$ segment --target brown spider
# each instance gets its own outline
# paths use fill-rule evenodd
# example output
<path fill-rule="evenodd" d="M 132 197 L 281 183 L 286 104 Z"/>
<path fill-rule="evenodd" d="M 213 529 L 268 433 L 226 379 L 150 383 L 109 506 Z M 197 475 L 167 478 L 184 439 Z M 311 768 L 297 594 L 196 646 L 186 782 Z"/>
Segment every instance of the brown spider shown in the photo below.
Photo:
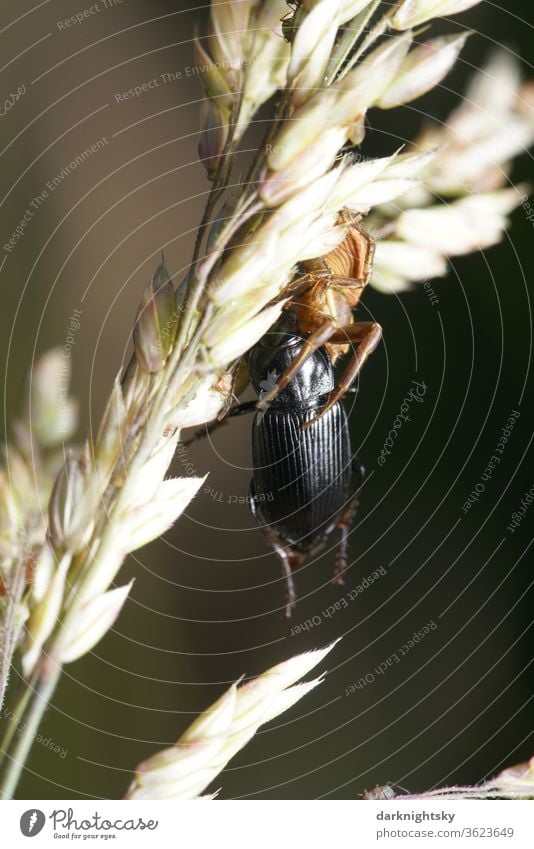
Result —
<path fill-rule="evenodd" d="M 350 389 L 369 355 L 374 351 L 382 336 L 382 328 L 377 322 L 354 322 L 353 311 L 371 277 L 375 247 L 375 242 L 360 225 L 362 218 L 346 209 L 340 215 L 340 222 L 348 225 L 346 236 L 338 246 L 326 255 L 301 262 L 300 274 L 288 286 L 281 296 L 289 299 L 279 325 L 304 339 L 303 348 L 289 366 L 256 401 L 246 402 L 232 406 L 232 400 L 239 396 L 250 382 L 245 358 L 241 361 L 234 371 L 231 391 L 217 420 L 195 432 L 193 436 L 184 442 L 186 446 L 214 432 L 230 418 L 267 407 L 295 376 L 309 357 L 324 345 L 333 364 L 350 350 L 352 344 L 357 345 L 354 353 L 326 403 L 313 418 L 303 424 L 302 428 L 308 428 L 334 406 Z"/>
<path fill-rule="evenodd" d="M 294 293 L 285 308 L 290 312 L 295 331 L 305 339 L 305 344 L 284 373 L 278 378 L 275 386 L 258 401 L 257 408 L 266 407 L 298 372 L 304 363 L 315 351 L 324 346 L 333 364 L 355 344 L 356 348 L 336 387 L 316 416 L 305 424 L 307 428 L 334 406 L 352 386 L 369 355 L 374 351 L 382 336 L 382 327 L 374 322 L 354 322 L 353 310 L 358 304 L 363 290 L 368 283 L 372 272 L 375 243 L 360 225 L 361 218 L 346 209 L 340 214 L 341 222 L 349 226 L 343 241 L 330 253 L 301 263 L 303 273 L 291 284 L 284 295 Z"/>

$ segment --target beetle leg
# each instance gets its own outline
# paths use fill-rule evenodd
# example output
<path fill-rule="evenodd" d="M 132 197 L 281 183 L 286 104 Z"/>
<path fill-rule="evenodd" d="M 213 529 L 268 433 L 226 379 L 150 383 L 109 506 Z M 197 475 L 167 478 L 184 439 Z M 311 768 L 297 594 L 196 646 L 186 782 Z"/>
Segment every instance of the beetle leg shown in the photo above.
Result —
<path fill-rule="evenodd" d="M 288 547 L 284 545 L 269 525 L 265 524 L 258 512 L 256 504 L 256 494 L 253 480 L 251 480 L 249 492 L 250 498 L 249 504 L 251 513 L 255 521 L 263 532 L 266 539 L 277 555 L 283 567 L 283 572 L 287 587 L 285 610 L 285 618 L 290 619 L 292 615 L 292 610 L 296 605 L 297 597 L 292 573 L 292 569 L 298 568 L 302 563 L 305 556 L 293 551 Z"/>
<path fill-rule="evenodd" d="M 310 426 L 329 410 L 343 397 L 359 375 L 360 371 L 368 357 L 376 348 L 382 336 L 382 329 L 379 324 L 372 322 L 359 322 L 337 331 L 333 334 L 329 340 L 331 344 L 345 344 L 349 342 L 358 342 L 357 347 L 347 367 L 343 373 L 336 388 L 331 394 L 327 403 L 315 417 L 305 423 L 302 427 L 306 428 Z"/>
<path fill-rule="evenodd" d="M 269 404 L 287 385 L 299 371 L 304 363 L 314 352 L 322 347 L 332 336 L 337 331 L 335 320 L 329 319 L 319 328 L 304 340 L 304 344 L 301 350 L 286 370 L 278 379 L 275 386 L 256 403 L 259 410 Z"/>
<path fill-rule="evenodd" d="M 334 571 L 334 576 L 332 582 L 335 585 L 344 585 L 343 574 L 346 570 L 348 566 L 347 557 L 348 543 L 351 527 L 355 517 L 359 504 L 359 490 L 365 474 L 365 469 L 356 457 L 352 459 L 352 468 L 357 477 L 356 488 L 340 518 L 337 526 L 340 531 L 340 538 L 336 555 Z"/>
<path fill-rule="evenodd" d="M 218 419 L 206 425 L 195 431 L 193 435 L 181 444 L 185 446 L 188 446 L 197 441 L 210 435 L 226 424 L 228 418 L 239 416 L 248 413 L 256 412 L 256 401 L 252 401 L 242 403 L 230 408 L 222 419 Z"/>
<path fill-rule="evenodd" d="M 348 542 L 349 535 L 352 523 L 356 514 L 359 502 L 355 495 L 350 501 L 348 506 L 344 511 L 339 521 L 337 526 L 340 531 L 340 537 L 336 554 L 334 570 L 334 575 L 332 581 L 333 585 L 343 586 L 345 582 L 343 575 L 348 566 L 347 558 Z"/>
<path fill-rule="evenodd" d="M 287 588 L 285 610 L 285 618 L 290 620 L 292 612 L 296 605 L 297 597 L 293 579 L 292 569 L 297 568 L 302 564 L 303 556 L 291 551 L 292 550 L 282 545 L 278 538 L 271 529 L 267 527 L 263 530 L 267 539 L 275 551 L 282 565 Z"/>
<path fill-rule="evenodd" d="M 233 407 L 226 413 L 225 418 L 235 417 L 255 411 L 256 407 L 256 401 L 250 401 L 241 403 Z"/>

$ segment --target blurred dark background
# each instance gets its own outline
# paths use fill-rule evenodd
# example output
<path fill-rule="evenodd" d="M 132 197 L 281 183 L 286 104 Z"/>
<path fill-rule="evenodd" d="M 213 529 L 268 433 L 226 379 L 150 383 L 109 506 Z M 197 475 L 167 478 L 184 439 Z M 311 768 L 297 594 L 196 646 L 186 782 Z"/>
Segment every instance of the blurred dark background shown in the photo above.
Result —
<path fill-rule="evenodd" d="M 533 225 L 519 208 L 502 244 L 484 254 L 454 260 L 448 278 L 432 283 L 437 302 L 422 287 L 398 297 L 367 290 L 361 311 L 384 325 L 384 343 L 365 368 L 356 402 L 349 402 L 354 447 L 369 473 L 351 543 L 347 593 L 380 566 L 386 574 L 329 619 L 321 612 L 344 594 L 330 584 L 333 555 L 331 549 L 296 575 L 300 600 L 292 625 L 320 615 L 322 624 L 294 637 L 280 613 L 284 589 L 276 559 L 253 524 L 246 503 L 228 503 L 247 494 L 250 475 L 250 420 L 241 418 L 189 452 L 199 475 L 210 470 L 209 485 L 170 533 L 127 561 L 121 579 L 136 577 L 133 596 L 111 634 L 89 656 L 67 668 L 41 731 L 67 753 L 62 757 L 36 744 L 18 794 L 24 798 L 121 797 L 139 760 L 174 741 L 190 721 L 241 674 L 253 675 L 290 655 L 345 636 L 329 658 L 326 682 L 284 717 L 262 731 L 216 783 L 225 798 L 354 798 L 377 783 L 395 782 L 415 793 L 439 784 L 474 783 L 533 754 L 532 590 L 529 513 L 514 534 L 506 528 L 532 483 L 531 282 Z M 16 8 L 2 4 L 2 100 L 23 85 L 27 91 L 0 121 L 2 157 L 0 222 L 3 244 L 15 229 L 27 206 L 78 153 L 104 137 L 103 147 L 51 191 L 2 267 L 1 354 L 5 388 L 5 424 L 23 400 L 23 380 L 39 352 L 63 343 L 72 310 L 83 311 L 73 356 L 75 394 L 81 399 L 82 432 L 99 417 L 120 362 L 127 356 L 132 322 L 141 293 L 163 246 L 173 274 L 186 268 L 208 185 L 196 156 L 200 87 L 193 71 L 192 35 L 207 14 L 205 5 L 188 12 L 165 0 L 110 2 L 82 23 L 62 32 L 56 23 L 81 10 L 64 0 L 31 6 L 27 1 Z M 443 29 L 477 29 L 445 85 L 410 108 L 372 116 L 366 151 L 374 155 L 389 153 L 417 132 L 426 115 L 445 118 L 471 74 L 500 43 L 523 58 L 525 76 L 532 75 L 531 2 L 515 0 L 513 14 L 486 1 Z M 426 382 L 427 390 L 383 469 L 375 461 L 413 379 Z M 500 464 L 479 500 L 465 516 L 461 507 L 479 480 L 513 409 L 521 413 Z M 438 626 L 382 676 L 372 672 L 431 621 Z M 119 101 L 115 95 L 155 78 L 161 82 L 133 100 Z M 526 154 L 514 167 L 513 183 L 530 178 L 532 162 Z M 374 674 L 374 681 L 346 696 L 348 686 Z M 178 78 L 161 85 L 165 72 Z"/>

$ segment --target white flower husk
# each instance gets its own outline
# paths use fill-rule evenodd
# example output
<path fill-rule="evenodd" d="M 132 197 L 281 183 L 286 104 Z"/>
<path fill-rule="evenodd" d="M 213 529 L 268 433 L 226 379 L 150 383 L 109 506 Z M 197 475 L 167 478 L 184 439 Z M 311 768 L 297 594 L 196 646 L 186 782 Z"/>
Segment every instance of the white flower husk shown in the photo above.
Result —
<path fill-rule="evenodd" d="M 272 720 L 291 707 L 301 698 L 321 683 L 321 678 L 302 684 L 295 683 L 322 661 L 335 644 L 324 649 L 298 655 L 270 669 L 255 679 L 241 685 L 235 684 L 210 708 L 198 717 L 173 746 L 151 757 L 139 765 L 126 798 L 134 800 L 183 799 L 198 798 L 237 752 L 245 746 L 263 724 Z"/>
<path fill-rule="evenodd" d="M 403 30 L 423 24 L 437 17 L 447 17 L 467 10 L 479 4 L 482 0 L 404 0 L 396 10 L 392 18 L 392 24 L 396 29 Z"/>

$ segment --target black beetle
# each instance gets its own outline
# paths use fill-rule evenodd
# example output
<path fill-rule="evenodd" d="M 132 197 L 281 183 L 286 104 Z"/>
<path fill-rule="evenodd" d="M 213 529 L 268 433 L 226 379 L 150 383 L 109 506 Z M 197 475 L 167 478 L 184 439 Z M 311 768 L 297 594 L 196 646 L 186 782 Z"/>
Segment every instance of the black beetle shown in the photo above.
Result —
<path fill-rule="evenodd" d="M 346 412 L 340 400 L 318 417 L 335 387 L 333 367 L 325 347 L 313 351 L 286 386 L 277 393 L 267 405 L 256 412 L 252 429 L 253 476 L 250 494 L 251 512 L 283 564 L 288 589 L 286 615 L 289 619 L 296 600 L 292 571 L 304 563 L 305 558 L 320 551 L 335 528 L 340 529 L 340 541 L 336 558 L 334 582 L 343 584 L 342 574 L 345 569 L 349 529 L 357 508 L 357 491 L 363 477 L 363 468 L 353 459 Z M 284 374 L 306 342 L 282 326 L 281 330 L 269 332 L 250 352 L 248 363 L 250 381 L 259 398 L 273 390 L 279 377 Z M 239 412 L 253 408 L 251 404 L 241 405 Z"/>
<path fill-rule="evenodd" d="M 352 454 L 347 416 L 340 400 L 329 406 L 335 387 L 334 370 L 326 347 L 314 348 L 287 383 L 283 381 L 289 368 L 308 342 L 298 334 L 294 315 L 289 311 L 278 325 L 261 339 L 249 353 L 247 376 L 259 399 L 239 404 L 226 411 L 223 418 L 198 431 L 183 444 L 188 445 L 214 431 L 229 419 L 250 412 L 256 413 L 252 428 L 253 476 L 250 487 L 249 503 L 252 515 L 282 563 L 287 584 L 286 615 L 289 619 L 296 600 L 292 571 L 300 567 L 308 556 L 319 553 L 336 527 L 340 532 L 334 571 L 334 583 L 343 584 L 343 573 L 347 566 L 348 534 L 358 506 L 358 490 L 364 476 L 364 468 Z"/>
<path fill-rule="evenodd" d="M 225 408 L 219 418 L 185 444 L 211 432 L 230 417 L 256 411 L 253 427 L 253 476 L 250 501 L 252 514 L 282 561 L 288 587 L 286 613 L 289 617 L 296 599 L 291 571 L 300 566 L 306 557 L 320 550 L 336 526 L 341 533 L 333 581 L 343 584 L 349 529 L 358 505 L 357 494 L 364 470 L 352 456 L 347 419 L 341 400 L 352 388 L 363 366 L 380 341 L 382 333 L 380 325 L 373 321 L 354 321 L 353 313 L 372 274 L 375 244 L 360 224 L 362 216 L 345 209 L 338 218 L 346 231 L 343 240 L 327 254 L 300 263 L 295 277 L 280 295 L 288 300 L 278 324 L 250 351 L 245 385 L 249 380 L 258 395 L 258 400 Z M 352 357 L 335 385 L 333 365 L 352 348 Z M 235 387 L 243 380 L 239 367 L 234 372 Z"/>

